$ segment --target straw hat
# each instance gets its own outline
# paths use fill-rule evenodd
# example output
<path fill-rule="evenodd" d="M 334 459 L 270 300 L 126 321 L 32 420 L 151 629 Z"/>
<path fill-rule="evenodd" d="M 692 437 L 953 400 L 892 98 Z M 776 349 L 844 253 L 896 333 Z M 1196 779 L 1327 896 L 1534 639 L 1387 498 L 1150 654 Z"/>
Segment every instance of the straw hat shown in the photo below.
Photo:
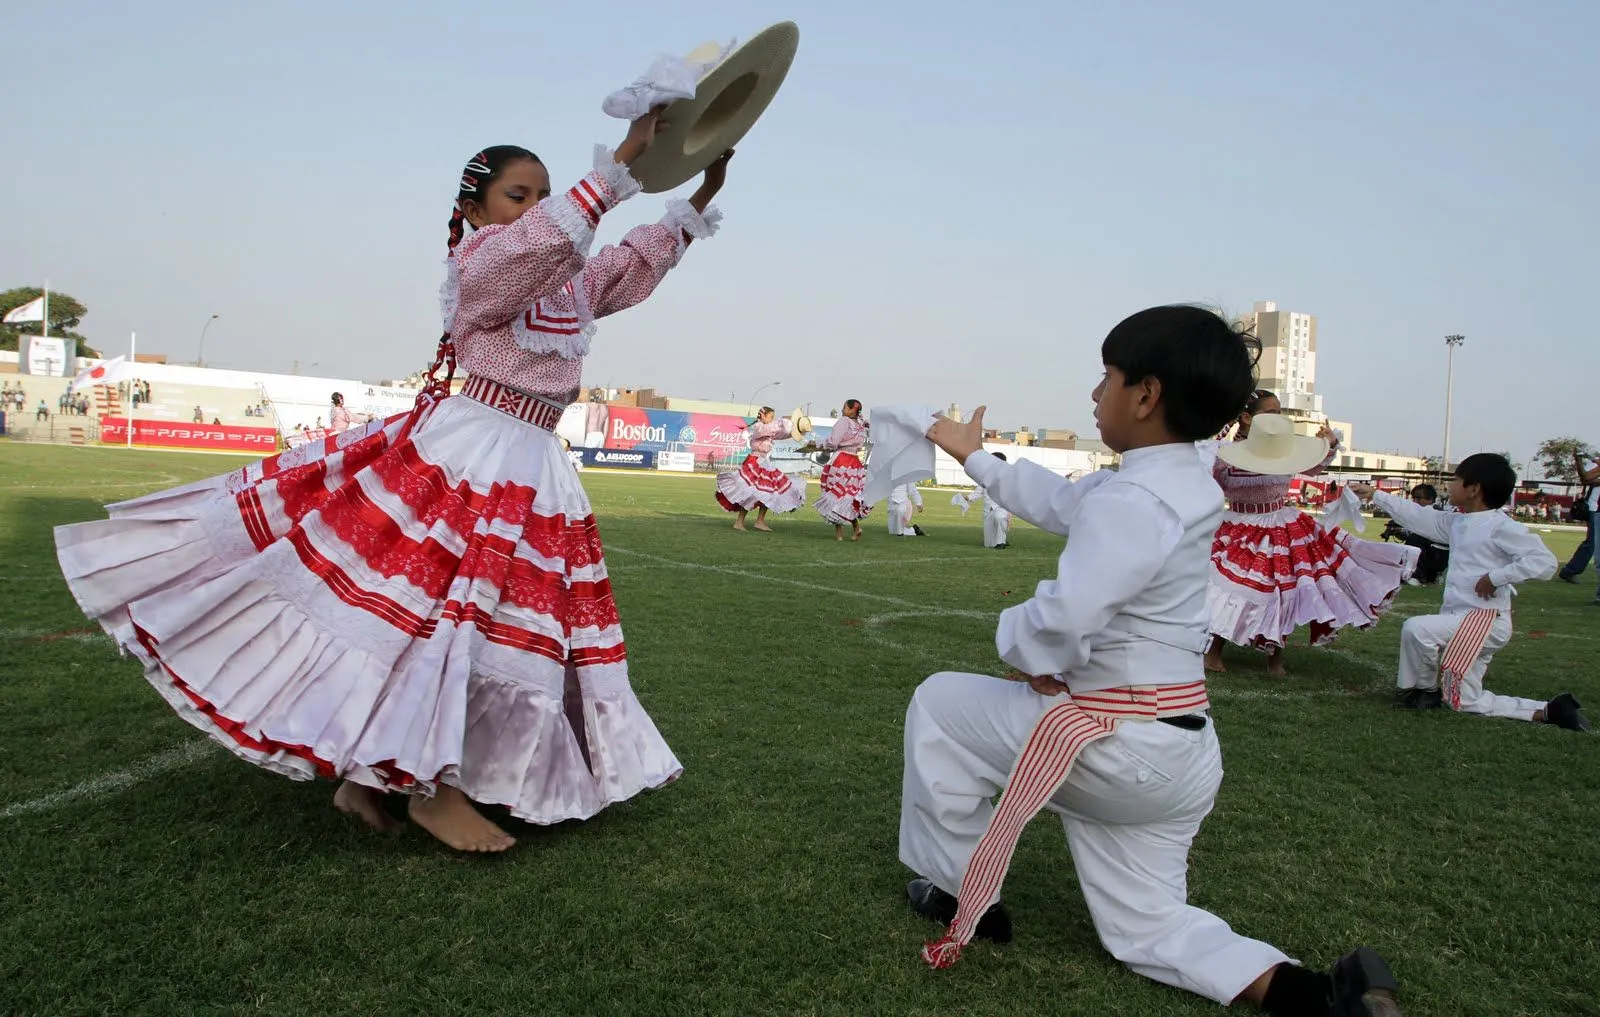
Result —
<path fill-rule="evenodd" d="M 789 414 L 793 434 L 796 439 L 812 431 L 813 427 L 809 417 L 804 414 L 802 407 L 798 406 Z"/>
<path fill-rule="evenodd" d="M 1217 457 L 1229 465 L 1259 475 L 1278 476 L 1299 474 L 1319 464 L 1326 457 L 1329 447 L 1324 438 L 1295 434 L 1291 421 L 1279 414 L 1259 414 L 1251 418 L 1249 436 L 1243 441 L 1226 445 L 1218 450 Z"/>
<path fill-rule="evenodd" d="M 695 97 L 672 102 L 659 117 L 669 125 L 630 166 L 630 172 L 647 194 L 671 190 L 703 171 L 744 137 L 772 100 L 784 80 L 798 48 L 799 30 L 793 22 L 781 22 L 767 28 L 733 51 L 699 81 Z M 706 43 L 688 55 L 691 62 L 718 51 L 716 43 Z"/>

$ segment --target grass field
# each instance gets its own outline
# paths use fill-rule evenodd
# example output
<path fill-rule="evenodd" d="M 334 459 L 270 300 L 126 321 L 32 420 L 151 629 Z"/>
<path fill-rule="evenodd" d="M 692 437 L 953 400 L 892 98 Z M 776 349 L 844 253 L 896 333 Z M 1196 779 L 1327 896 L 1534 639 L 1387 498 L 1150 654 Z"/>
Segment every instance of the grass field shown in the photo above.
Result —
<path fill-rule="evenodd" d="M 734 534 L 707 480 L 588 474 L 625 625 L 636 691 L 687 768 L 680 783 L 560 828 L 515 827 L 520 844 L 503 858 L 459 858 L 417 831 L 381 838 L 331 809 L 331 785 L 290 782 L 233 759 L 179 720 L 76 608 L 55 567 L 52 526 L 101 516 L 103 503 L 230 469 L 238 461 L 208 456 L 0 444 L 0 1014 L 1009 1014 L 1202 1015 L 1216 1005 L 1137 978 L 1103 954 L 1087 919 L 1058 823 L 1043 816 L 1029 827 L 1005 887 L 1018 938 L 1006 948 L 976 945 L 952 971 L 929 971 L 916 951 L 936 930 L 906 909 L 896 847 L 903 711 L 915 684 L 944 667 L 994 672 L 993 617 L 1052 572 L 1060 541 L 1017 523 L 1008 552 L 982 549 L 978 512 L 963 520 L 943 496 L 929 497 L 923 539 L 889 538 L 879 509 L 861 544 L 839 543 L 811 509 L 776 520 L 776 534 Z M 1548 727 L 1390 708 L 1400 616 L 1432 611 L 1438 591 L 1407 589 L 1383 625 L 1326 649 L 1291 648 L 1289 680 L 1270 679 L 1258 657 L 1235 651 L 1211 692 L 1229 774 L 1193 853 L 1191 897 L 1318 968 L 1357 942 L 1380 948 L 1396 966 L 1411 1017 L 1600 1015 L 1600 740 Z M 1600 720 L 1600 613 L 1586 584 L 1530 583 L 1517 601 L 1517 637 L 1489 672 L 1493 690 L 1540 698 L 1571 688 Z M 1564 560 L 1578 535 L 1547 535 Z"/>

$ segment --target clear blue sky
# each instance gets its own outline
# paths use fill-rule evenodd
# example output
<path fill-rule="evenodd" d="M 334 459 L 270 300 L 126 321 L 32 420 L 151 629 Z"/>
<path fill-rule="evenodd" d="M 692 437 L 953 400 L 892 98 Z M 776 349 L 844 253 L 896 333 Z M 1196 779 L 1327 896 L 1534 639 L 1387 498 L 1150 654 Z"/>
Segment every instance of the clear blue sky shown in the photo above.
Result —
<path fill-rule="evenodd" d="M 379 377 L 405 374 L 431 358 L 448 209 L 462 161 L 486 143 L 521 143 L 541 154 L 558 182 L 583 174 L 595 141 L 617 142 L 623 129 L 598 104 L 656 56 L 795 19 L 803 36 L 791 77 L 730 168 L 723 233 L 696 248 L 648 304 L 602 323 L 585 380 L 719 399 L 782 380 L 762 401 L 832 407 L 841 401 L 991 404 L 994 424 L 1092 428 L 1088 393 L 1098 374 L 1098 341 L 1120 317 L 1153 303 L 1200 300 L 1243 311 L 1259 298 L 1320 316 L 1318 387 L 1332 416 L 1355 421 L 1361 447 L 1436 452 L 1443 434 L 1444 333 L 1468 336 L 1457 359 L 1454 452 L 1507 448 L 1523 460 L 1542 437 L 1574 432 L 1600 444 L 1600 351 L 1593 308 L 1600 224 L 1595 197 L 1598 5 L 1591 3 L 1353 2 L 917 3 L 892 16 L 887 4 L 710 0 L 685 5 L 569 2 L 224 4 L 160 0 L 135 6 L 60 0 L 9 11 L 0 48 L 10 143 L 0 164 L 0 287 L 50 281 L 90 305 L 85 332 L 115 354 L 137 328 L 141 349 L 191 360 L 206 317 L 221 314 L 207 340 L 207 361 L 242 367 Z M 660 198 L 641 194 L 608 218 L 601 240 L 660 215 Z"/>

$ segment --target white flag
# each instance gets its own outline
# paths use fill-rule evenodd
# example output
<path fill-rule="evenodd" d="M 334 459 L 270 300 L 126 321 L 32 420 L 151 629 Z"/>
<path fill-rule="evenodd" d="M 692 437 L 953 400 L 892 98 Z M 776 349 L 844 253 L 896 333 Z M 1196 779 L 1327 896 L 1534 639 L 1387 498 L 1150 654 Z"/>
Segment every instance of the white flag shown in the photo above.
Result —
<path fill-rule="evenodd" d="M 125 354 L 81 371 L 70 384 L 69 390 L 75 390 L 87 385 L 112 385 L 133 377 L 136 372 Z"/>
<path fill-rule="evenodd" d="M 44 297 L 41 296 L 18 307 L 7 313 L 3 319 L 4 323 L 39 322 L 44 321 Z"/>

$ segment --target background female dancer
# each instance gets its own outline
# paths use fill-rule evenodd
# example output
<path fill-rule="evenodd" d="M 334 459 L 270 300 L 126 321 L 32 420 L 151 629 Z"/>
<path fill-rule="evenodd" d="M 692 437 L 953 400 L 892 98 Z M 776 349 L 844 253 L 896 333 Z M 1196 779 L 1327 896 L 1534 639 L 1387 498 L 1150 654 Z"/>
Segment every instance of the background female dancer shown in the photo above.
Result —
<path fill-rule="evenodd" d="M 1269 673 L 1285 675 L 1282 652 L 1289 636 L 1301 625 L 1310 625 L 1311 645 L 1327 644 L 1340 628 L 1372 626 L 1415 568 L 1418 553 L 1412 548 L 1356 538 L 1337 527 L 1325 528 L 1316 518 L 1286 503 L 1292 476 L 1266 476 L 1233 467 L 1217 458 L 1212 471 L 1229 504 L 1214 540 L 1208 601 L 1213 639 L 1204 660 L 1208 670 L 1223 671 L 1222 646 L 1226 642 L 1267 651 Z M 1258 390 L 1239 419 L 1234 441 L 1247 440 L 1254 415 L 1280 413 L 1280 402 L 1273 392 Z M 1338 437 L 1325 425 L 1318 434 L 1330 443 L 1326 458 L 1305 474 L 1320 474 L 1338 451 Z"/>
<path fill-rule="evenodd" d="M 759 410 L 756 423 L 746 428 L 749 432 L 749 452 L 739 469 L 718 473 L 716 498 L 725 509 L 739 514 L 732 528 L 744 532 L 748 510 L 758 508 L 758 516 L 753 529 L 765 532 L 772 532 L 765 521 L 769 510 L 781 514 L 798 509 L 805 501 L 805 488 L 771 465 L 769 457 L 775 441 L 791 437 L 793 424 L 789 419 L 774 420 L 775 410 L 765 406 Z"/>
<path fill-rule="evenodd" d="M 860 522 L 871 510 L 863 501 L 862 496 L 866 481 L 866 470 L 859 453 L 866 440 L 868 424 L 860 420 L 862 405 L 859 400 L 850 399 L 845 402 L 842 413 L 822 447 L 835 453 L 821 475 L 822 492 L 814 506 L 825 520 L 834 524 L 837 540 L 843 541 L 844 526 L 852 526 L 854 541 L 860 541 L 862 533 Z"/>

